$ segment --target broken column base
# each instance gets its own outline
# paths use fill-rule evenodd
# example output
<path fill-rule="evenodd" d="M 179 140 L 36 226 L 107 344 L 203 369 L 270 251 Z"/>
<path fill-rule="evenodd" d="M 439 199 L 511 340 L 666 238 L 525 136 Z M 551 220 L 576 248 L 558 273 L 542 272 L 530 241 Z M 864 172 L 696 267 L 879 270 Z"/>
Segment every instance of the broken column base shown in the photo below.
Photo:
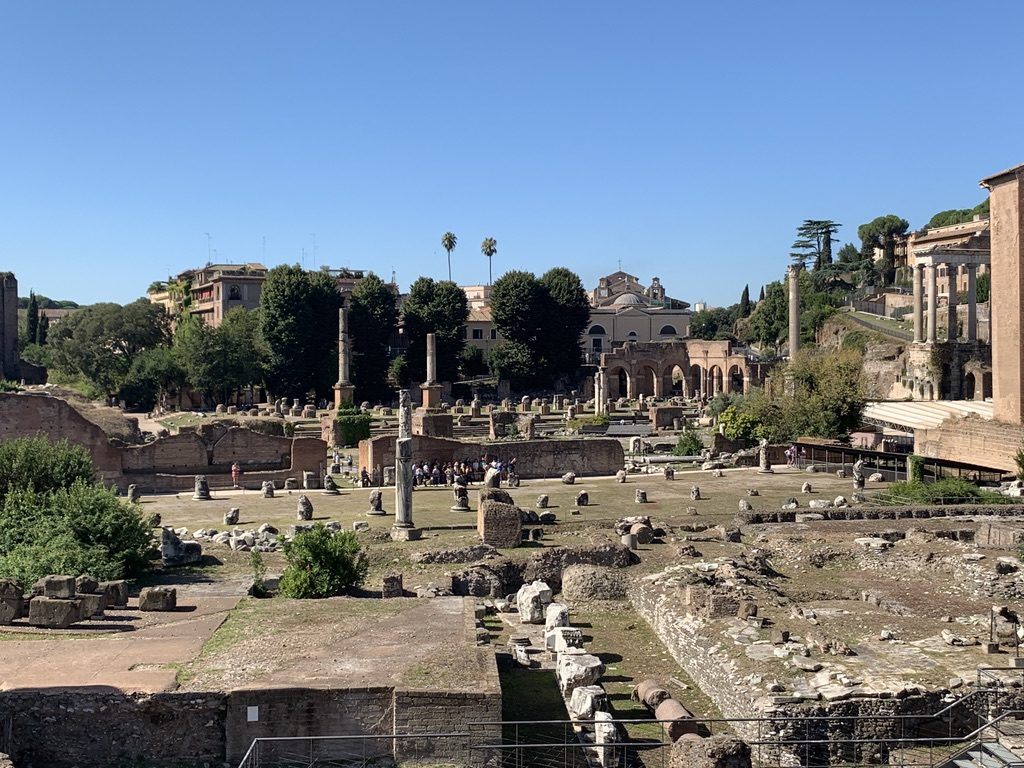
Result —
<path fill-rule="evenodd" d="M 422 529 L 411 527 L 405 527 L 393 526 L 390 532 L 392 541 L 416 541 L 421 539 L 422 535 Z"/>

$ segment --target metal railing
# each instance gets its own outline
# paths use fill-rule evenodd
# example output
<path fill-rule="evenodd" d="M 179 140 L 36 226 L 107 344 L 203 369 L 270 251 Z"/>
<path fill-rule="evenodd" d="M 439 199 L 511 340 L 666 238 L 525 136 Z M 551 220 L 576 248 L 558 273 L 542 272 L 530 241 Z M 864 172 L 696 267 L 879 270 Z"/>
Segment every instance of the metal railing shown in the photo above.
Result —
<path fill-rule="evenodd" d="M 599 764 L 633 768 L 668 768 L 673 745 L 662 726 L 676 721 L 649 719 L 614 719 L 618 737 L 612 743 L 595 744 L 595 728 L 609 722 L 590 720 L 502 721 L 470 722 L 464 731 L 383 735 L 285 737 L 255 739 L 238 768 L 282 768 L 286 766 L 386 766 L 410 764 L 499 768 L 590 768 Z M 792 710 L 783 715 L 754 718 L 700 718 L 687 721 L 687 729 L 704 737 L 735 733 L 749 745 L 753 764 L 761 768 L 845 768 L 881 764 L 911 768 L 935 768 L 981 741 L 997 741 L 1008 733 L 1018 736 L 1023 729 L 1009 726 L 1024 714 L 1024 710 L 1002 707 L 1000 700 L 1024 681 L 1024 668 L 979 667 L 977 688 L 934 712 L 915 714 L 802 715 Z M 893 708 L 900 706 L 897 700 L 888 700 Z"/>

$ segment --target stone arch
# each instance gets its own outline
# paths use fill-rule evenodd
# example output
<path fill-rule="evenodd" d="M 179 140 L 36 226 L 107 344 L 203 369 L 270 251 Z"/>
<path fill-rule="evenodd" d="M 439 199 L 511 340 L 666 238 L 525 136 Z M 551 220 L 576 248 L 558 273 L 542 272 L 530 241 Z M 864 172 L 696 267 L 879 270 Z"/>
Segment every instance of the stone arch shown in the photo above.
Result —
<path fill-rule="evenodd" d="M 732 365 L 728 370 L 727 392 L 741 394 L 744 392 L 744 372 L 740 365 Z"/>
<path fill-rule="evenodd" d="M 677 332 L 674 326 L 666 324 L 659 329 L 659 335 L 676 336 Z"/>
<path fill-rule="evenodd" d="M 603 326 L 599 324 L 595 324 L 590 327 L 587 333 L 592 336 L 597 335 L 607 335 L 607 333 Z"/>
<path fill-rule="evenodd" d="M 692 364 L 689 369 L 689 379 L 691 396 L 697 396 L 704 393 L 704 369 L 698 364 Z"/>
<path fill-rule="evenodd" d="M 661 395 L 661 382 L 653 365 L 647 363 L 637 366 L 633 396 L 638 396 L 642 394 L 646 397 L 657 397 Z"/>
<path fill-rule="evenodd" d="M 688 367 L 684 361 L 670 362 L 663 368 L 662 378 L 662 392 L 663 396 L 668 396 L 672 395 L 681 396 L 689 396 L 691 389 L 687 374 Z"/>
<path fill-rule="evenodd" d="M 978 399 L 977 396 L 980 392 L 980 388 L 976 384 L 976 378 L 974 372 L 965 372 L 963 380 L 963 398 L 966 400 L 971 400 Z"/>
<path fill-rule="evenodd" d="M 619 398 L 628 397 L 628 393 L 630 388 L 630 375 L 626 368 L 621 366 L 617 366 L 608 371 L 607 378 L 608 388 L 607 397 L 614 400 Z"/>
<path fill-rule="evenodd" d="M 982 373 L 982 399 L 991 399 L 993 395 L 992 374 L 989 370 Z"/>
<path fill-rule="evenodd" d="M 722 370 L 718 365 L 712 365 L 709 370 L 708 375 L 708 395 L 712 396 L 723 392 L 724 378 Z"/>

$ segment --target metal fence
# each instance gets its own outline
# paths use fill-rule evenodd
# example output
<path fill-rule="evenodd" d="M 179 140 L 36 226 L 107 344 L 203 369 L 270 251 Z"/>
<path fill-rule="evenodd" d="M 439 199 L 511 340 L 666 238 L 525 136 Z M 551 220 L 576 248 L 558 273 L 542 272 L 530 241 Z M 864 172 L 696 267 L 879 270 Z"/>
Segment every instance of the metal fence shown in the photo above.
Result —
<path fill-rule="evenodd" d="M 667 768 L 673 747 L 661 725 L 673 722 L 648 719 L 616 719 L 617 738 L 606 744 L 597 744 L 594 735 L 598 721 L 502 721 L 469 723 L 465 731 L 368 736 L 320 736 L 255 739 L 239 768 L 280 768 L 296 766 L 416 766 L 482 768 L 590 768 L 600 765 L 621 768 Z M 910 768 L 936 768 L 979 741 L 999 741 L 1007 734 L 1024 731 L 1019 720 L 1024 711 L 999 708 L 1000 698 L 1009 687 L 1020 686 L 1024 669 L 986 668 L 978 670 L 978 688 L 934 713 L 905 715 L 887 714 L 803 717 L 796 713 L 747 719 L 695 719 L 687 722 L 687 730 L 704 737 L 727 733 L 737 735 L 749 745 L 753 764 L 759 768 L 846 768 L 880 764 Z"/>

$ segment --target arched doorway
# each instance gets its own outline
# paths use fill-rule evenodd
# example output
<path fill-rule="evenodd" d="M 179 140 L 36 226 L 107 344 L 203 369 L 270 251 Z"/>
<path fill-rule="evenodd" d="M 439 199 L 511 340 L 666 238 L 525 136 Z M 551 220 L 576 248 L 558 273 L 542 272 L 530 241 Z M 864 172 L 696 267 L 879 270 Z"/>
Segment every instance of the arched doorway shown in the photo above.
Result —
<path fill-rule="evenodd" d="M 694 364 L 690 366 L 690 393 L 691 397 L 696 397 L 704 394 L 704 384 L 703 386 L 704 372 L 700 365 Z"/>
<path fill-rule="evenodd" d="M 663 378 L 663 393 L 670 393 L 676 396 L 688 396 L 690 389 L 684 369 L 680 364 L 669 364 L 665 370 Z"/>
<path fill-rule="evenodd" d="M 964 380 L 963 397 L 967 400 L 974 400 L 977 392 L 975 374 L 971 372 L 964 375 Z"/>
<path fill-rule="evenodd" d="M 634 396 L 644 395 L 646 397 L 655 397 L 660 396 L 661 387 L 656 372 L 653 367 L 646 365 L 642 365 L 637 372 L 634 392 Z"/>
<path fill-rule="evenodd" d="M 619 367 L 611 370 L 608 374 L 608 398 L 613 399 L 624 398 L 628 396 L 629 388 L 629 375 L 625 368 Z"/>
<path fill-rule="evenodd" d="M 993 394 L 992 383 L 992 372 L 984 372 L 982 376 L 982 398 L 987 400 L 992 398 Z"/>
<path fill-rule="evenodd" d="M 723 376 L 722 369 L 716 365 L 710 368 L 709 373 L 709 396 L 717 395 L 723 391 Z"/>
<path fill-rule="evenodd" d="M 730 393 L 742 394 L 744 390 L 744 379 L 743 372 L 738 365 L 734 365 L 729 368 L 728 383 L 728 387 L 727 391 Z"/>

